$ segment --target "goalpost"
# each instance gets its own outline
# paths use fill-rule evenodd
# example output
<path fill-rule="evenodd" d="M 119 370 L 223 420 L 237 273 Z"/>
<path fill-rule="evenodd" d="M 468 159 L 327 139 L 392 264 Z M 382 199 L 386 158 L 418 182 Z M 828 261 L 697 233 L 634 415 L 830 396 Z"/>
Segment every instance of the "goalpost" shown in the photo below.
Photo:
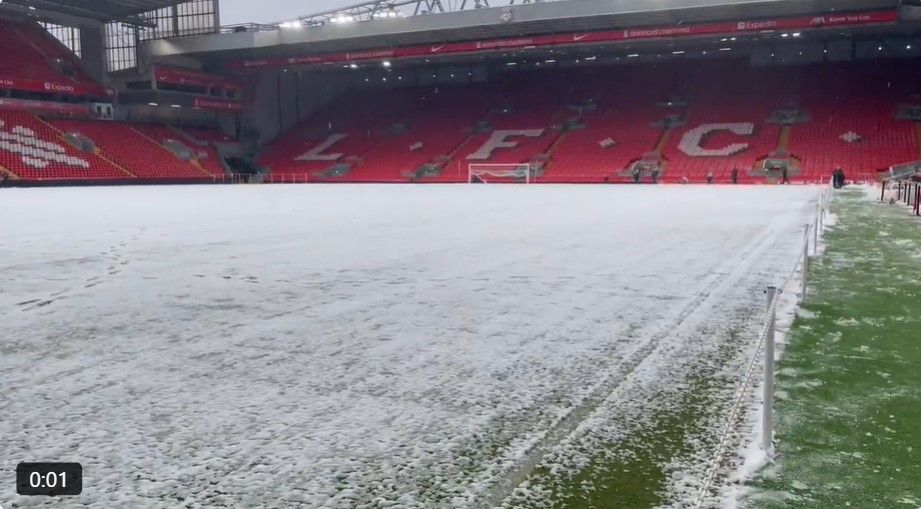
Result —
<path fill-rule="evenodd" d="M 531 165 L 528 163 L 494 164 L 484 163 L 470 163 L 468 166 L 468 183 L 480 182 L 485 183 L 489 183 L 489 179 L 493 178 L 506 179 L 510 178 L 519 180 L 523 179 L 524 183 L 531 184 Z"/>

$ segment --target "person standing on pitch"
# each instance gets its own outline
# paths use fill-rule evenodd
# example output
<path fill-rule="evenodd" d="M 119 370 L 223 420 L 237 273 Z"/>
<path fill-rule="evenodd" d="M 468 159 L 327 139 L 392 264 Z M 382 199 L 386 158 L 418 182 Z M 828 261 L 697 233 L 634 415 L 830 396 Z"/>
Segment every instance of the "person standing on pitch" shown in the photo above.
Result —
<path fill-rule="evenodd" d="M 641 173 L 639 168 L 635 167 L 633 170 L 632 174 L 635 185 L 640 183 Z"/>
<path fill-rule="evenodd" d="M 651 177 L 652 175 L 652 182 L 653 184 L 657 184 L 659 179 L 659 169 L 657 168 L 652 171 Z"/>
<path fill-rule="evenodd" d="M 714 173 L 711 169 L 707 174 L 706 179 L 707 179 L 707 183 L 708 185 L 713 184 L 714 178 Z"/>
<path fill-rule="evenodd" d="M 833 184 L 834 188 L 839 189 L 843 188 L 845 185 L 845 180 L 846 178 L 843 170 L 840 166 L 836 168 L 833 174 Z"/>
<path fill-rule="evenodd" d="M 731 172 L 731 180 L 732 184 L 737 184 L 738 182 L 738 168 L 734 167 Z"/>
<path fill-rule="evenodd" d="M 788 178 L 788 168 L 785 166 L 782 170 L 782 184 L 787 184 L 789 183 Z"/>

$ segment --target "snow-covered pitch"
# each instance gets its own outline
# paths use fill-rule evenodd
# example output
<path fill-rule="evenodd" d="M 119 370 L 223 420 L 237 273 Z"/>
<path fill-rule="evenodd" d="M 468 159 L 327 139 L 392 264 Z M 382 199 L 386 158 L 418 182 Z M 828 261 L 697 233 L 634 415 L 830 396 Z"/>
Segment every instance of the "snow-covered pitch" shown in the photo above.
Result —
<path fill-rule="evenodd" d="M 765 285 L 780 282 L 791 268 L 802 242 L 801 226 L 811 218 L 818 189 L 806 186 L 498 186 L 255 185 L 0 190 L 0 471 L 9 476 L 19 461 L 78 461 L 84 465 L 84 494 L 67 500 L 68 507 L 461 507 L 536 504 L 547 495 L 530 476 L 538 465 L 546 472 L 578 471 L 604 443 L 616 442 L 650 424 L 643 417 L 674 404 L 669 397 L 702 371 L 731 381 L 751 353 Z M 680 500 L 692 493 L 712 451 L 704 434 L 683 457 L 669 458 L 669 497 Z M 0 479 L 0 505 L 50 506 L 59 501 L 18 497 L 11 477 Z M 704 431 L 719 429 L 721 406 L 717 401 Z M 729 343 L 739 349 L 730 359 L 713 354 Z M 729 337 L 728 328 L 753 334 Z"/>

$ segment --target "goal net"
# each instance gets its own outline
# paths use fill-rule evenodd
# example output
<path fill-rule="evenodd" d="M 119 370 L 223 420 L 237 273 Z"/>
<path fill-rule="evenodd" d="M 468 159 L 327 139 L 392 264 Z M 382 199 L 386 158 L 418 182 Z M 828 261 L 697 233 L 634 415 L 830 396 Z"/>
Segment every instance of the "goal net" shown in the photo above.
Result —
<path fill-rule="evenodd" d="M 527 163 L 501 164 L 472 163 L 468 165 L 468 183 L 486 183 L 498 181 L 506 182 L 513 181 L 531 183 L 531 165 Z"/>

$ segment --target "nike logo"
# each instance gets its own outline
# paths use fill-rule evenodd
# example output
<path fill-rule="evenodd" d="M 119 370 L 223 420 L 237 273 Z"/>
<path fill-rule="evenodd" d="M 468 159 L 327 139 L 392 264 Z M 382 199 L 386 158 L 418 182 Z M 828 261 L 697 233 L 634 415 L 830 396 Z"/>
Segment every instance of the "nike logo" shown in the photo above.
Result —
<path fill-rule="evenodd" d="M 443 44 L 442 46 L 432 46 L 431 48 L 431 52 L 434 53 L 439 51 L 443 49 L 444 48 Z"/>
<path fill-rule="evenodd" d="M 592 34 L 579 34 L 573 36 L 573 41 L 576 42 L 580 41 Z"/>

